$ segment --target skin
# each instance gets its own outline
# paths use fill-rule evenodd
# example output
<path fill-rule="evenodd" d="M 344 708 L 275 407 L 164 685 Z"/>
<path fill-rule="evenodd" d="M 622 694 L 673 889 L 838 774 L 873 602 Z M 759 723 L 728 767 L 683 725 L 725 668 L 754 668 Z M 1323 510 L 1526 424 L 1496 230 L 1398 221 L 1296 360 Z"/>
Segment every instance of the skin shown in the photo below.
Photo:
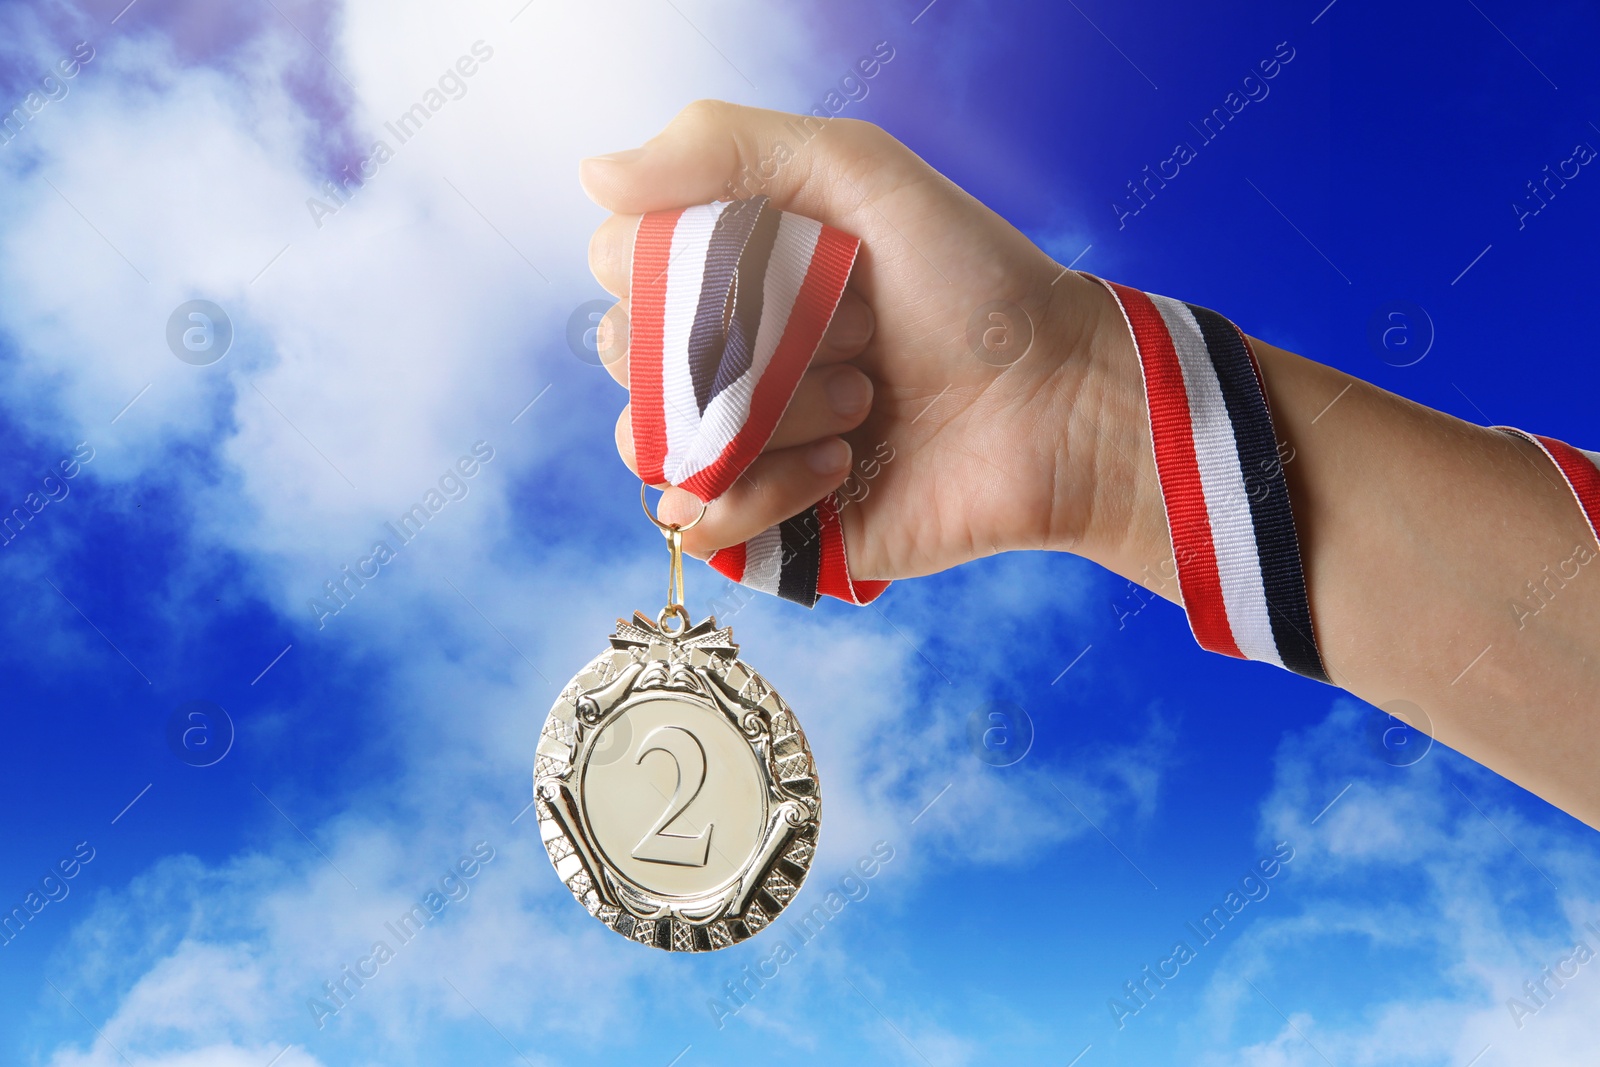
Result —
<path fill-rule="evenodd" d="M 596 231 L 589 250 L 593 272 L 626 313 L 633 234 L 642 213 L 727 197 L 732 186 L 860 237 L 864 244 L 841 307 L 765 453 L 685 537 L 685 549 L 702 559 L 804 509 L 844 482 L 853 461 L 889 442 L 896 457 L 876 472 L 865 498 L 842 511 L 853 577 L 898 579 L 934 573 L 998 551 L 1040 549 L 1077 553 L 1181 605 L 1136 354 L 1115 302 L 1096 280 L 1065 270 L 1002 219 L 874 125 L 834 118 L 801 145 L 797 117 L 704 100 L 689 107 L 645 147 L 583 161 L 579 177 L 591 198 L 614 214 Z M 1595 539 L 1560 475 L 1535 447 L 1410 401 L 1254 338 L 1277 434 L 1294 452 L 1285 466 L 1320 650 L 1333 680 L 1350 693 L 1405 716 L 1398 699 L 1422 709 L 1417 727 L 1595 827 L 1600 822 L 1600 576 Z M 1023 310 L 1033 327 L 1032 347 L 1008 367 L 980 358 L 968 335 L 969 316 L 995 299 Z M 1531 618 L 1510 607 L 1568 559 L 1580 570 Z M 700 509 L 692 495 L 672 488 L 660 504 L 664 521 L 688 522 Z M 618 453 L 636 470 L 626 408 L 617 423 Z M 607 367 L 626 386 L 626 354 Z"/>

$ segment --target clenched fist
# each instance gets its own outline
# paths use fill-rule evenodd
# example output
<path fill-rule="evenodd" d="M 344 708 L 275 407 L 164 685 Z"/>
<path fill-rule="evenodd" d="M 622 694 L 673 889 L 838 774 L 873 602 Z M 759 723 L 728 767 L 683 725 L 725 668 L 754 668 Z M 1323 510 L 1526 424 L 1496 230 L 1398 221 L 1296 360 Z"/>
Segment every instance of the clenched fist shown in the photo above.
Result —
<path fill-rule="evenodd" d="M 589 250 L 593 272 L 626 312 L 633 239 L 642 213 L 740 195 L 766 194 L 776 205 L 862 238 L 862 251 L 834 320 L 765 452 L 685 537 L 686 550 L 702 558 L 798 513 L 844 483 L 859 460 L 842 516 L 854 579 L 900 578 L 933 573 L 997 551 L 1020 548 L 1067 548 L 1111 563 L 1127 541 L 1137 481 L 1154 478 L 1145 443 L 1137 363 L 1115 304 L 1097 283 L 1064 269 L 1003 220 L 876 126 L 848 119 L 819 120 L 713 102 L 692 104 L 645 147 L 583 161 L 580 179 L 592 199 L 615 214 L 597 230 Z M 663 519 L 687 522 L 699 509 L 692 495 L 673 488 L 662 502 Z M 637 471 L 627 410 L 616 424 L 619 453 Z M 610 362 L 611 374 L 627 384 L 626 357 Z M 1166 537 L 1156 512 L 1154 536 Z"/>

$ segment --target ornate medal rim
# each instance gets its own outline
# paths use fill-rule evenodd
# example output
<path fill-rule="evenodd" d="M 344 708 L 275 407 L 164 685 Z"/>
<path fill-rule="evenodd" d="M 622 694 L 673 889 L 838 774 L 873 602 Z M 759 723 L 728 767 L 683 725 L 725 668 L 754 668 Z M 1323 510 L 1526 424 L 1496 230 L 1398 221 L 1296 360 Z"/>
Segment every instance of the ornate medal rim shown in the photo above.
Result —
<path fill-rule="evenodd" d="M 553 704 L 539 739 L 534 772 L 534 789 L 542 841 L 559 877 L 585 909 L 620 935 L 671 951 L 706 951 L 741 942 L 769 924 L 797 893 L 814 857 L 820 814 L 820 795 L 813 757 L 794 713 L 766 680 L 739 659 L 731 628 L 717 628 L 713 617 L 671 633 L 637 612 L 631 621 L 619 620 L 610 645 L 571 680 Z M 578 784 L 595 738 L 612 721 L 640 700 L 668 694 L 700 703 L 723 714 L 752 748 L 767 797 L 767 825 L 754 857 L 727 883 L 712 892 L 686 897 L 662 894 L 636 884 L 609 862 L 593 840 Z"/>

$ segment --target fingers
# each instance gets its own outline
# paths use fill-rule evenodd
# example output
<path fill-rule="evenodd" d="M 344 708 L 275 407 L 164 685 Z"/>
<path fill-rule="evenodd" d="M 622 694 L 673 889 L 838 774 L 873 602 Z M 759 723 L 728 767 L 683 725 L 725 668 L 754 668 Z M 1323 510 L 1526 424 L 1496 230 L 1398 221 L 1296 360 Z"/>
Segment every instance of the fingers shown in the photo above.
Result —
<path fill-rule="evenodd" d="M 707 506 L 704 518 L 683 535 L 685 552 L 703 560 L 717 550 L 749 540 L 766 529 L 796 515 L 841 485 L 850 471 L 852 456 L 850 446 L 840 437 L 827 437 L 809 444 L 765 452 L 727 492 Z M 700 509 L 700 500 L 685 490 L 668 488 L 657 511 L 663 522 L 689 523 Z"/>
<path fill-rule="evenodd" d="M 629 296 L 634 241 L 641 216 L 618 214 L 611 216 L 597 228 L 590 241 L 588 259 L 594 277 L 606 291 L 622 300 Z M 871 310 L 854 290 L 846 290 L 823 343 L 825 349 L 831 341 L 848 349 L 853 345 L 852 355 L 857 354 L 870 338 L 873 327 Z"/>
<path fill-rule="evenodd" d="M 663 132 L 642 147 L 582 161 L 579 178 L 587 194 L 603 207 L 618 213 L 634 214 L 727 198 L 766 194 L 782 209 L 792 205 L 826 221 L 832 197 L 839 194 L 826 183 L 806 183 L 823 165 L 824 154 L 839 151 L 853 139 L 880 133 L 873 126 L 842 119 L 823 120 L 713 101 L 699 101 L 686 107 Z"/>
<path fill-rule="evenodd" d="M 812 369 L 804 376 L 765 449 L 769 452 L 793 447 L 851 431 L 865 420 L 872 406 L 873 388 L 871 380 L 854 366 L 843 364 Z M 638 473 L 637 456 L 631 428 L 631 406 L 625 406 L 618 419 L 614 433 L 618 452 L 631 471 Z"/>
<path fill-rule="evenodd" d="M 640 216 L 636 214 L 627 215 L 613 214 L 597 228 L 589 243 L 589 264 L 594 277 L 607 292 L 619 298 L 626 298 L 628 294 L 634 238 L 638 228 Z"/>
<path fill-rule="evenodd" d="M 789 406 L 779 421 L 766 450 L 782 449 L 853 430 L 863 422 L 871 408 L 873 393 L 872 381 L 856 367 L 846 364 L 814 368 L 803 377 Z"/>
<path fill-rule="evenodd" d="M 600 325 L 602 337 L 607 345 L 600 350 L 605 353 L 601 363 L 615 380 L 624 388 L 628 387 L 629 360 L 627 350 L 628 312 L 625 299 L 609 309 L 603 317 Z"/>
<path fill-rule="evenodd" d="M 856 358 L 865 350 L 875 332 L 875 318 L 869 304 L 853 291 L 847 288 L 812 360 L 812 367 L 832 365 Z M 614 338 L 626 337 L 628 309 L 626 298 L 607 312 L 602 321 L 600 350 L 603 354 L 602 363 L 614 379 L 626 388 L 628 384 L 629 362 L 625 350 L 613 357 L 611 353 L 618 349 Z"/>
<path fill-rule="evenodd" d="M 873 337 L 876 325 L 874 313 L 867 301 L 853 290 L 847 287 L 813 358 L 812 365 L 834 363 L 855 358 L 863 352 Z"/>

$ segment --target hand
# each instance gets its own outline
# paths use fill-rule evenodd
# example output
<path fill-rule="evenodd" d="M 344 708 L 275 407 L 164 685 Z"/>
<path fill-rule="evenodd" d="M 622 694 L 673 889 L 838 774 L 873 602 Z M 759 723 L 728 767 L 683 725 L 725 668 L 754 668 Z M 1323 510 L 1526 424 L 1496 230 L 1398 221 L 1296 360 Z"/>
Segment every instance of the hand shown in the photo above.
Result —
<path fill-rule="evenodd" d="M 808 449 L 848 443 L 865 459 L 885 443 L 895 454 L 841 512 L 853 578 L 872 579 L 925 575 L 998 550 L 1040 548 L 1074 551 L 1176 600 L 1177 582 L 1151 579 L 1172 558 L 1137 359 L 1116 303 L 1097 283 L 1062 269 L 1009 225 L 876 127 L 839 118 L 807 130 L 801 118 L 713 103 L 692 105 L 643 149 L 584 162 L 581 177 L 591 197 L 614 213 L 591 242 L 591 263 L 600 282 L 626 302 L 631 239 L 639 213 L 754 193 L 863 239 L 863 249 L 835 324 L 764 455 L 684 539 L 697 556 L 743 541 L 812 504 L 846 480 L 847 462 L 811 468 Z M 1296 450 L 1286 472 L 1321 654 L 1335 683 L 1376 704 L 1403 699 L 1424 710 L 1434 736 L 1600 828 L 1600 730 L 1592 694 L 1600 690 L 1600 595 L 1570 572 L 1596 557 L 1593 530 L 1541 453 L 1501 433 L 1466 424 L 1258 340 L 1255 346 L 1277 435 Z M 1008 368 L 980 360 L 966 336 L 969 317 L 989 301 L 1008 301 L 1024 310 L 1036 329 L 1031 351 Z M 871 383 L 870 406 L 833 408 L 829 386 Z M 672 490 L 661 505 L 664 519 L 686 522 L 698 509 L 689 494 Z M 625 412 L 617 444 L 634 467 Z M 610 369 L 626 382 L 621 358 Z"/>
<path fill-rule="evenodd" d="M 1138 479 L 1152 478 L 1137 368 L 1119 311 L 1100 285 L 1064 269 L 1003 220 L 876 126 L 852 120 L 819 121 L 715 102 L 693 104 L 641 149 L 583 161 L 580 181 L 593 200 L 613 212 L 591 241 L 590 264 L 601 285 L 627 303 L 632 241 L 640 213 L 736 196 L 767 194 L 775 206 L 814 218 L 862 239 L 863 247 L 836 318 L 764 454 L 685 537 L 685 549 L 698 557 L 742 541 L 805 508 L 845 482 L 854 457 L 862 462 L 842 515 L 853 578 L 898 578 L 933 573 L 994 552 L 1020 548 L 1065 548 L 1107 561 L 1126 542 Z M 995 351 L 969 340 L 969 319 L 993 300 L 1021 309 L 1006 319 L 977 320 Z M 673 489 L 661 504 L 663 519 L 686 522 L 699 508 L 689 493 Z M 619 453 L 637 471 L 627 410 L 616 426 Z M 626 357 L 610 362 L 611 373 L 626 385 Z M 1032 346 L 1013 364 L 1026 338 L 1032 324 Z"/>

